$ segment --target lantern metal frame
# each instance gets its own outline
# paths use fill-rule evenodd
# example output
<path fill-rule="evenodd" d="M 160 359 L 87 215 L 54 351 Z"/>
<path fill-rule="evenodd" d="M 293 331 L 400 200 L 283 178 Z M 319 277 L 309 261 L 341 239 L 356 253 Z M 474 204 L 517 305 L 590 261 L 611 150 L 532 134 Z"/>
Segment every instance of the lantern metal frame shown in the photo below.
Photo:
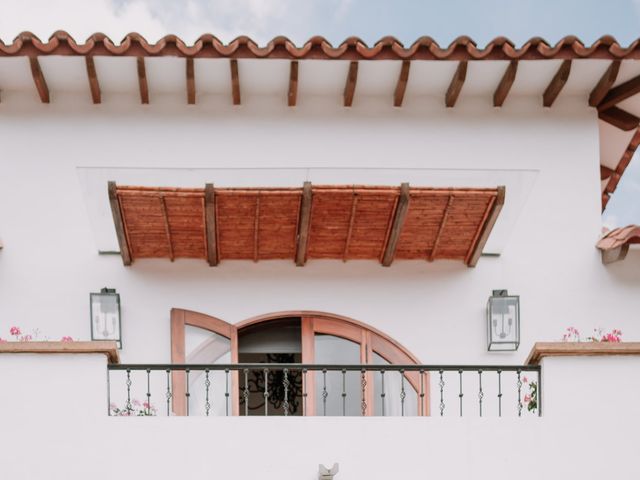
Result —
<path fill-rule="evenodd" d="M 117 339 L 109 339 L 116 341 L 118 349 L 122 349 L 122 332 L 121 311 L 120 294 L 116 292 L 116 289 L 104 287 L 100 292 L 90 292 L 90 318 L 91 340 L 94 341 L 102 341 L 106 339 L 102 338 L 95 338 L 94 329 L 93 301 L 94 297 L 110 295 L 116 298 L 118 320 Z"/>
<path fill-rule="evenodd" d="M 489 297 L 486 310 L 487 328 L 487 350 L 491 352 L 496 352 L 517 351 L 520 344 L 520 306 L 519 295 L 509 295 L 507 289 L 502 290 L 493 290 L 491 297 Z M 504 341 L 494 341 L 492 333 L 493 332 L 492 319 L 492 298 L 506 298 L 515 299 L 515 312 L 514 325 L 515 331 L 514 340 Z M 494 346 L 501 346 L 499 345 L 507 346 L 511 345 L 514 348 L 494 348 Z"/>

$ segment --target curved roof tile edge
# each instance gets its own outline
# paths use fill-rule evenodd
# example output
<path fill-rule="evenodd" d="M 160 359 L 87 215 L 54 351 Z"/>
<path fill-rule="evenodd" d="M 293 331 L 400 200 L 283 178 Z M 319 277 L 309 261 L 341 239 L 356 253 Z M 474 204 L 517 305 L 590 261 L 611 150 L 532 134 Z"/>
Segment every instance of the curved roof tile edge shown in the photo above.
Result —
<path fill-rule="evenodd" d="M 383 59 L 412 60 L 527 60 L 592 58 L 601 59 L 640 59 L 640 38 L 625 47 L 621 46 L 614 37 L 607 35 L 601 37 L 588 47 L 577 36 L 566 36 L 553 45 L 538 37 L 531 38 L 519 48 L 507 37 L 497 37 L 481 49 L 469 36 L 461 36 L 445 47 L 441 47 L 433 38 L 423 35 L 406 48 L 396 37 L 385 36 L 370 47 L 358 37 L 349 37 L 335 48 L 325 37 L 315 36 L 299 47 L 286 37 L 279 35 L 262 47 L 249 37 L 241 36 L 226 44 L 212 34 L 201 35 L 191 47 L 175 35 L 166 35 L 155 43 L 150 43 L 139 33 L 128 33 L 118 45 L 102 33 L 94 33 L 83 43 L 78 43 L 67 31 L 56 31 L 45 43 L 31 32 L 21 32 L 9 45 L 0 40 L 0 56 L 69 55 L 132 56 L 174 56 L 212 58 L 261 58 L 371 60 Z"/>

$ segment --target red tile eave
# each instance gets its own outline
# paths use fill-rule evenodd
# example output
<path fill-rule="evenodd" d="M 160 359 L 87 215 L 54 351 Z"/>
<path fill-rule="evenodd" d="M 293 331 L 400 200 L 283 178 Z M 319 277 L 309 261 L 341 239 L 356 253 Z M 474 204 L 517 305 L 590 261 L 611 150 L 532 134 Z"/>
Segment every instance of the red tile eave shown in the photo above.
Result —
<path fill-rule="evenodd" d="M 538 36 L 531 39 L 518 48 L 506 37 L 497 37 L 480 49 L 471 38 L 464 36 L 459 37 L 446 47 L 441 47 L 433 38 L 426 36 L 420 37 L 407 48 L 396 38 L 390 36 L 384 37 L 370 47 L 358 37 L 350 37 L 335 47 L 323 37 L 316 35 L 299 47 L 286 37 L 278 35 L 262 48 L 249 37 L 241 36 L 226 44 L 211 34 L 202 35 L 190 46 L 175 35 L 167 35 L 155 43 L 150 43 L 142 36 L 136 33 L 129 33 L 118 45 L 102 33 L 93 34 L 83 43 L 79 43 L 66 31 L 57 31 L 45 43 L 30 32 L 22 32 L 8 45 L 0 40 L 0 56 L 80 55 L 111 56 L 170 56 L 204 58 L 265 58 L 298 59 L 386 60 L 519 60 L 570 59 L 590 58 L 595 59 L 640 59 L 640 38 L 626 47 L 621 46 L 612 36 L 602 36 L 588 47 L 575 36 L 566 36 L 553 45 Z"/>

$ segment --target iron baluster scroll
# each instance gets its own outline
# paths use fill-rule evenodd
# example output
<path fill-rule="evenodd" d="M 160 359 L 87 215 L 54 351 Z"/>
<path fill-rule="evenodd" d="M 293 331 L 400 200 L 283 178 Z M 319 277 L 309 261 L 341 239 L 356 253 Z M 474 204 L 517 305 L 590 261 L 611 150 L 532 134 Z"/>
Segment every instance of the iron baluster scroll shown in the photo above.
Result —
<path fill-rule="evenodd" d="M 107 394 L 112 404 L 108 413 L 112 415 L 157 415 L 200 415 L 204 416 L 257 415 L 297 416 L 306 415 L 333 416 L 464 416 L 540 416 L 542 373 L 540 365 L 440 365 L 306 364 L 287 362 L 295 357 L 289 354 L 271 354 L 264 363 L 206 364 L 108 364 Z M 187 383 L 180 396 L 175 395 L 173 382 L 181 378 Z M 166 407 L 158 409 L 152 402 L 154 398 Z M 146 398 L 145 405 L 137 400 Z"/>

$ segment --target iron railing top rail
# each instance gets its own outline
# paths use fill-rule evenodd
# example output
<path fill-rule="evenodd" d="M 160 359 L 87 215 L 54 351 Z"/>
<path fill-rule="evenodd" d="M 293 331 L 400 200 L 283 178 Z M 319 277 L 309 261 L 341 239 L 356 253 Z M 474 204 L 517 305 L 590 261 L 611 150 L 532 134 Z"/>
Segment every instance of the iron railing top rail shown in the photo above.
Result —
<path fill-rule="evenodd" d="M 540 372 L 542 368 L 538 365 L 443 365 L 391 364 L 387 365 L 365 364 L 312 364 L 290 363 L 243 363 L 221 364 L 181 364 L 163 363 L 161 364 L 109 364 L 107 369 L 121 371 L 148 370 L 155 371 L 178 370 L 199 370 L 222 371 L 228 370 L 233 371 L 246 369 L 251 370 L 259 370 L 266 369 L 281 370 L 285 369 L 294 370 L 320 371 L 324 370 L 331 371 L 392 371 L 472 371 L 476 372 L 481 371 L 521 372 L 530 371 Z"/>

